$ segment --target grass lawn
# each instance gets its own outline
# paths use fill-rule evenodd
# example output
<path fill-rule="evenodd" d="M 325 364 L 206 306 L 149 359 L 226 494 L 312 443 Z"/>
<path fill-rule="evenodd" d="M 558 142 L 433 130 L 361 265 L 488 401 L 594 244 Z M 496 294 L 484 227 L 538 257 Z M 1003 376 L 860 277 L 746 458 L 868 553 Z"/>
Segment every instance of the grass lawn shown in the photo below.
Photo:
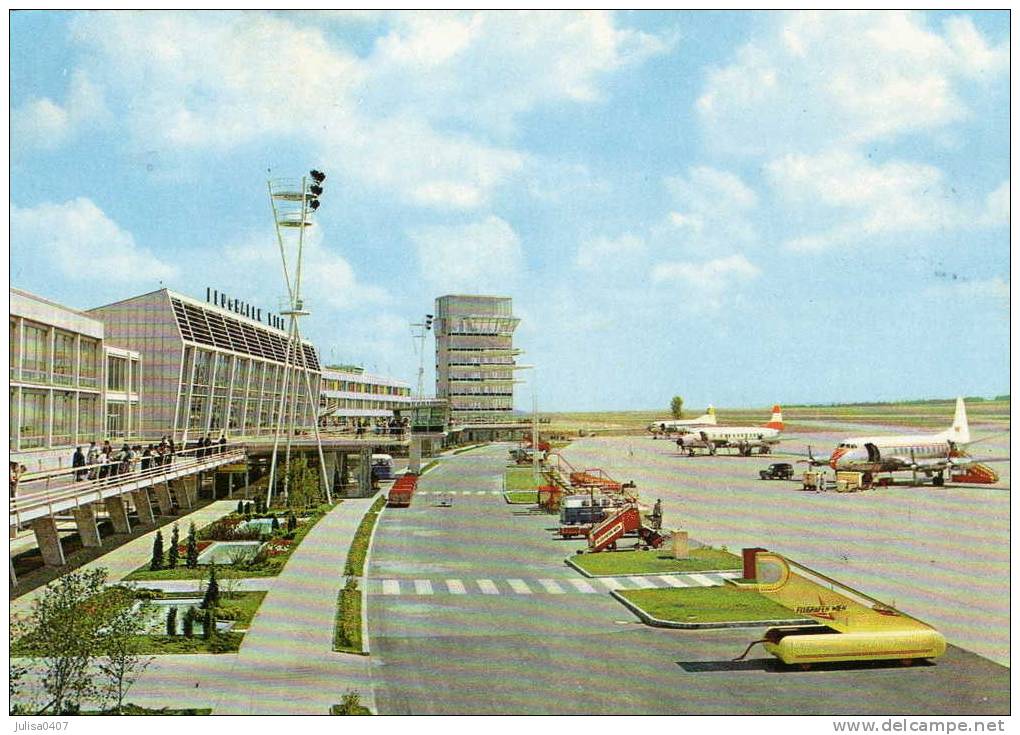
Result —
<path fill-rule="evenodd" d="M 663 550 L 605 552 L 590 554 L 580 554 L 570 557 L 571 562 L 592 575 L 658 574 L 676 572 L 691 572 L 741 569 L 741 558 L 729 552 L 709 547 L 690 549 L 690 560 L 678 560 L 673 558 L 670 552 Z"/>
<path fill-rule="evenodd" d="M 185 708 L 181 709 L 167 708 L 148 708 L 126 702 L 119 713 L 112 709 L 101 711 L 90 710 L 80 712 L 80 716 L 114 716 L 118 715 L 133 716 L 157 716 L 178 715 L 182 716 L 211 715 L 212 708 Z"/>
<path fill-rule="evenodd" d="M 537 488 L 533 476 L 533 471 L 530 465 L 525 467 L 516 467 L 508 468 L 505 472 L 505 490 L 509 491 L 524 490 L 534 490 Z M 539 485 L 543 482 L 540 474 L 539 481 Z"/>
<path fill-rule="evenodd" d="M 254 568 L 249 567 L 235 568 L 228 564 L 217 564 L 217 574 L 220 579 L 266 577 L 277 576 L 301 541 L 315 525 L 333 506 L 323 505 L 308 513 L 309 521 L 298 526 L 294 533 L 294 537 L 288 550 L 280 554 L 269 557 L 265 562 Z M 128 581 L 145 580 L 178 580 L 207 578 L 209 574 L 209 565 L 200 565 L 195 568 L 187 568 L 181 559 L 180 565 L 173 569 L 150 570 L 148 562 L 124 578 Z M 198 535 L 201 541 L 201 528 Z"/>
<path fill-rule="evenodd" d="M 221 620 L 229 618 L 235 621 L 234 630 L 226 633 L 219 633 L 206 640 L 199 633 L 190 639 L 183 636 L 149 635 L 141 636 L 144 654 L 228 653 L 237 651 L 266 594 L 265 590 L 248 592 L 222 593 L 217 610 L 217 618 Z M 194 598 L 193 593 L 167 593 L 161 599 Z"/>
<path fill-rule="evenodd" d="M 348 552 L 344 575 L 360 577 L 363 573 L 364 564 L 370 538 L 379 514 L 386 503 L 386 497 L 380 496 L 373 504 L 363 518 L 355 534 Z"/>
<path fill-rule="evenodd" d="M 422 467 L 418 474 L 421 476 L 434 467 L 438 464 L 438 460 L 432 460 Z"/>
<path fill-rule="evenodd" d="M 217 633 L 207 640 L 197 632 L 191 639 L 182 635 L 170 636 L 163 634 L 140 634 L 135 638 L 140 644 L 139 653 L 147 655 L 205 653 L 229 653 L 237 651 L 266 594 L 265 590 L 247 592 L 221 593 L 216 616 L 219 620 L 231 619 L 235 621 L 235 630 L 225 633 Z M 12 645 L 12 654 L 18 656 L 30 656 L 34 653 L 22 638 Z M 158 599 L 188 599 L 195 598 L 197 594 L 190 592 L 165 593 Z"/>
<path fill-rule="evenodd" d="M 728 586 L 676 589 L 619 590 L 620 594 L 652 616 L 661 620 L 685 623 L 698 623 L 787 619 L 797 617 L 792 611 L 751 590 L 741 590 Z"/>
<path fill-rule="evenodd" d="M 511 504 L 535 504 L 538 502 L 537 493 L 531 489 L 527 491 L 509 491 L 504 494 L 507 500 Z"/>
<path fill-rule="evenodd" d="M 362 654 L 361 616 L 362 606 L 362 591 L 355 586 L 354 588 L 345 588 L 340 591 L 338 598 L 334 632 L 334 640 L 333 651 L 347 653 Z"/>
<path fill-rule="evenodd" d="M 373 504 L 360 523 L 349 548 L 344 573 L 350 579 L 338 596 L 334 627 L 334 651 L 361 654 L 362 650 L 362 592 L 357 587 L 356 578 L 362 576 L 372 533 L 381 511 L 385 505 L 387 499 L 381 496 Z"/>

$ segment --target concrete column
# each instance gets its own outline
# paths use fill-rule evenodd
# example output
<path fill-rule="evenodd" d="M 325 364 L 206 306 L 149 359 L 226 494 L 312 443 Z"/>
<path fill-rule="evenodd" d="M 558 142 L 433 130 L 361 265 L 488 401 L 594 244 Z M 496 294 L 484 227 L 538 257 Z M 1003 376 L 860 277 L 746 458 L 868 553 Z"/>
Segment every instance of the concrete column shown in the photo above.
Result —
<path fill-rule="evenodd" d="M 186 483 L 184 479 L 171 480 L 173 494 L 177 501 L 180 508 L 189 509 L 193 507 L 191 496 L 187 491 L 186 487 Z"/>
<path fill-rule="evenodd" d="M 139 518 L 140 525 L 152 525 L 155 521 L 155 517 L 153 512 L 152 505 L 147 490 L 144 489 L 131 491 L 132 498 Z"/>
<path fill-rule="evenodd" d="M 349 476 L 348 454 L 344 451 L 340 451 L 339 456 L 339 469 L 341 488 L 345 490 L 350 481 Z"/>
<path fill-rule="evenodd" d="M 165 516 L 173 515 L 173 504 L 167 483 L 158 483 L 152 487 L 155 492 L 159 514 Z"/>
<path fill-rule="evenodd" d="M 83 547 L 101 547 L 101 539 L 96 518 L 96 510 L 94 504 L 90 503 L 85 505 L 74 508 L 72 512 L 75 519 L 80 539 Z"/>
<path fill-rule="evenodd" d="M 39 550 L 46 565 L 53 566 L 62 566 L 66 563 L 55 520 L 52 516 L 47 516 L 31 521 L 30 526 L 35 533 Z"/>
<path fill-rule="evenodd" d="M 359 450 L 359 484 L 358 489 L 361 497 L 365 497 L 370 496 L 372 492 L 371 481 L 371 456 L 372 452 L 370 447 L 366 447 Z"/>
<path fill-rule="evenodd" d="M 408 469 L 410 473 L 418 474 L 421 468 L 422 450 L 422 443 L 423 441 L 421 437 L 412 435 L 410 440 L 409 455 L 409 462 Z"/>
<path fill-rule="evenodd" d="M 123 496 L 116 496 L 105 499 L 104 503 L 109 514 L 116 533 L 128 534 L 132 532 Z"/>
<path fill-rule="evenodd" d="M 185 495 L 187 496 L 188 507 L 191 508 L 197 503 L 198 491 L 198 475 L 190 475 L 181 479 Z"/>

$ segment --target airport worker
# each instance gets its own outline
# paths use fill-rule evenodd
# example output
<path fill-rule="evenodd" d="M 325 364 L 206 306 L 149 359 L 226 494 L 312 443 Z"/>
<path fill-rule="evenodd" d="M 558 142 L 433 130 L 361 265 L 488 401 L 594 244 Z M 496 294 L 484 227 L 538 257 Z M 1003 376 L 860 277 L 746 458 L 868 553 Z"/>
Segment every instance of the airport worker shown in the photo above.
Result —
<path fill-rule="evenodd" d="M 77 446 L 72 458 L 72 467 L 77 468 L 84 467 L 86 463 L 85 456 L 80 446 Z M 85 472 L 81 470 L 79 470 L 74 473 L 75 480 L 79 481 L 84 478 Z"/>
<path fill-rule="evenodd" d="M 17 463 L 12 461 L 10 464 L 10 495 L 11 499 L 15 498 L 21 475 L 21 468 L 22 466 Z"/>

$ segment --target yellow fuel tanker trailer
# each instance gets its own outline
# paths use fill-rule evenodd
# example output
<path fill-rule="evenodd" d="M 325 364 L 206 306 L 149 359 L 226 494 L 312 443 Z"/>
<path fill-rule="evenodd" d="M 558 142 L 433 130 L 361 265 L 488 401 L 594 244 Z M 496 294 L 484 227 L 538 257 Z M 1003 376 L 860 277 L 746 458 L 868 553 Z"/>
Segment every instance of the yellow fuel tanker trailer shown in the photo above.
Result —
<path fill-rule="evenodd" d="M 761 550 L 754 550 L 755 584 L 748 586 L 802 616 L 816 620 L 815 624 L 768 628 L 762 641 L 767 651 L 787 664 L 806 666 L 818 663 L 848 661 L 896 660 L 908 665 L 916 660 L 937 658 L 945 652 L 946 644 L 943 635 L 928 625 L 860 592 L 774 553 Z"/>

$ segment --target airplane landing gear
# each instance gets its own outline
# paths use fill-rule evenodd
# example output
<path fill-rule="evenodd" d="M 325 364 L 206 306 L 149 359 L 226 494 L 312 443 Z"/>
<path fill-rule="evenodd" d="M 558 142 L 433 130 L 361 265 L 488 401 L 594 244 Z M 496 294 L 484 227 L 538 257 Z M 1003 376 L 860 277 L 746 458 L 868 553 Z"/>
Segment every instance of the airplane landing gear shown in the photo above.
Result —
<path fill-rule="evenodd" d="M 944 472 L 939 472 L 934 476 L 933 481 L 933 485 L 936 487 L 940 487 L 944 486 L 945 482 Z"/>

